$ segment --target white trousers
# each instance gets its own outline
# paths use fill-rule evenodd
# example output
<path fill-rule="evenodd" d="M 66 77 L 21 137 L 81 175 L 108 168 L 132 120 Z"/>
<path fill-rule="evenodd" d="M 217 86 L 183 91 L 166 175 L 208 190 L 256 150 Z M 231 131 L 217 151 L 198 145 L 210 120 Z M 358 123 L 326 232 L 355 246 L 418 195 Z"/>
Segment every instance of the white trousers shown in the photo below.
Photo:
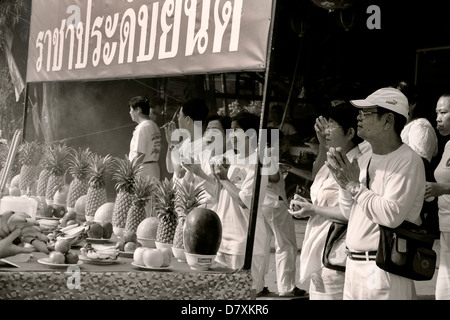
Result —
<path fill-rule="evenodd" d="M 435 296 L 436 300 L 450 300 L 450 232 L 440 232 L 440 247 L 439 266 L 436 285 Z"/>
<path fill-rule="evenodd" d="M 290 292 L 296 287 L 296 267 L 297 247 L 294 222 L 292 217 L 287 210 L 287 207 L 283 204 L 280 208 L 261 207 L 259 212 L 264 218 L 267 235 L 267 240 L 265 246 L 265 251 L 263 263 L 263 277 L 268 273 L 270 260 L 270 245 L 273 237 L 274 238 L 277 287 L 279 293 L 285 293 Z"/>
<path fill-rule="evenodd" d="M 309 290 L 309 300 L 343 300 L 343 294 L 345 279 L 345 273 L 341 271 L 338 271 L 324 267 L 317 272 L 311 274 L 311 278 Z"/>
<path fill-rule="evenodd" d="M 375 261 L 357 261 L 347 258 L 346 266 L 344 292 L 344 300 L 413 300 L 417 299 L 414 281 L 385 271 L 381 269 L 377 266 Z"/>

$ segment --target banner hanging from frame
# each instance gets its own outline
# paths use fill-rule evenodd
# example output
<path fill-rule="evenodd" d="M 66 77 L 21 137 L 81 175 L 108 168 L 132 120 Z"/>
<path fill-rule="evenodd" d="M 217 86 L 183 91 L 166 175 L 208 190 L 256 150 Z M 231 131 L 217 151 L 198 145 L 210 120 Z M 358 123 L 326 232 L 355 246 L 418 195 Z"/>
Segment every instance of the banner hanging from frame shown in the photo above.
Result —
<path fill-rule="evenodd" d="M 185 75 L 195 74 L 265 70 L 272 10 L 272 0 L 60 0 L 32 0 L 32 10 L 27 69 L 27 82 L 37 82 L 87 80 Z"/>

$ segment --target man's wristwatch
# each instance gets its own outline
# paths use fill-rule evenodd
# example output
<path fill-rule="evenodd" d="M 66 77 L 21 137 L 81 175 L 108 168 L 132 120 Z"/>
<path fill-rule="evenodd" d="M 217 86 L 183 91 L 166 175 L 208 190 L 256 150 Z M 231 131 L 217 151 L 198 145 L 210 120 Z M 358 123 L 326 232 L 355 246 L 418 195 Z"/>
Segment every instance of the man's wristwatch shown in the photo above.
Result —
<path fill-rule="evenodd" d="M 358 182 L 356 182 L 352 181 L 354 182 L 349 182 L 346 187 L 346 190 L 350 192 L 353 198 L 360 190 L 361 186 L 362 185 Z"/>

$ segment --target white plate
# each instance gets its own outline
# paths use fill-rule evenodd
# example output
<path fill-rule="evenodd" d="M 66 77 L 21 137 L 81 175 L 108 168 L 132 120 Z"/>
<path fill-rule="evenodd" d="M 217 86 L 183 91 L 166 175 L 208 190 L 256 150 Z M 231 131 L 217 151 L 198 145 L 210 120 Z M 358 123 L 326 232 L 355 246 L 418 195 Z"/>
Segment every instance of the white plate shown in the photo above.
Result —
<path fill-rule="evenodd" d="M 133 262 L 130 264 L 141 269 L 148 270 L 166 270 L 172 267 L 172 265 L 170 265 L 166 267 L 150 267 L 143 265 L 139 265 L 134 262 Z"/>
<path fill-rule="evenodd" d="M 83 255 L 80 255 L 79 258 L 80 260 L 90 264 L 103 265 L 108 265 L 112 264 L 119 263 L 121 262 L 120 258 L 115 259 L 117 260 L 107 259 L 92 259 L 87 257 Z"/>
<path fill-rule="evenodd" d="M 119 254 L 120 256 L 128 258 L 133 258 L 134 252 L 130 252 L 120 251 Z"/>
<path fill-rule="evenodd" d="M 70 266 L 80 265 L 84 263 L 83 262 L 79 260 L 77 263 L 78 264 L 58 264 L 52 263 L 48 261 L 48 258 L 43 258 L 36 260 L 41 264 L 46 265 L 52 268 L 66 268 Z"/>
<path fill-rule="evenodd" d="M 109 239 L 105 239 L 101 238 L 103 239 L 89 238 L 84 239 L 89 243 L 100 244 L 108 243 L 112 242 L 114 242 Z"/>

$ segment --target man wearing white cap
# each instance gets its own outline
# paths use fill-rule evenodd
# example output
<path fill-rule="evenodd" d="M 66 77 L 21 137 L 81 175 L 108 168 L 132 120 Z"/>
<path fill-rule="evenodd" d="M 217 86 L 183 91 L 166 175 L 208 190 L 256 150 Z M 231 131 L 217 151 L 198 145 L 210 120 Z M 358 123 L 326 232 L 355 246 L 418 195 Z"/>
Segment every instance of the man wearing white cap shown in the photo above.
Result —
<path fill-rule="evenodd" d="M 357 134 L 371 144 L 371 149 L 357 161 L 350 163 L 340 150 L 330 149 L 327 156 L 327 164 L 340 186 L 340 205 L 343 215 L 349 220 L 347 233 L 346 244 L 349 251 L 347 259 L 344 292 L 344 299 L 416 299 L 416 293 L 413 280 L 384 271 L 377 266 L 375 260 L 380 235 L 379 224 L 393 228 L 397 227 L 405 220 L 421 225 L 420 213 L 424 196 L 425 174 L 422 160 L 410 147 L 402 142 L 400 134 L 408 118 L 408 100 L 399 90 L 392 88 L 382 88 L 369 95 L 366 99 L 349 101 L 356 107 L 360 108 L 358 118 L 358 129 Z"/>

